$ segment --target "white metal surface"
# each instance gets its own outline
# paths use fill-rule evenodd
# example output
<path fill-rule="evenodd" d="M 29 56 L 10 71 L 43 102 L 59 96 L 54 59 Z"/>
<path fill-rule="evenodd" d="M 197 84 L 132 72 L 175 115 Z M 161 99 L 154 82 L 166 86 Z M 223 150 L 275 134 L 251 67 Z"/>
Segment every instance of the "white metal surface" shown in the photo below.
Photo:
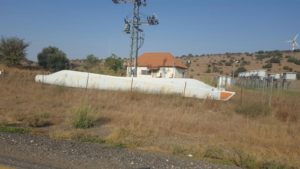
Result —
<path fill-rule="evenodd" d="M 38 75 L 34 78 L 36 82 L 71 87 L 82 88 L 99 89 L 103 90 L 126 91 L 130 91 L 130 90 L 143 92 L 150 93 L 173 94 L 177 94 L 182 95 L 185 97 L 193 97 L 197 98 L 204 99 L 208 98 L 218 100 L 228 100 L 236 93 L 227 91 L 223 91 L 197 80 L 193 79 L 171 78 L 173 79 L 165 78 L 143 78 L 123 77 L 119 77 L 96 74 L 84 72 L 80 72 L 67 70 L 63 70 L 49 75 Z"/>

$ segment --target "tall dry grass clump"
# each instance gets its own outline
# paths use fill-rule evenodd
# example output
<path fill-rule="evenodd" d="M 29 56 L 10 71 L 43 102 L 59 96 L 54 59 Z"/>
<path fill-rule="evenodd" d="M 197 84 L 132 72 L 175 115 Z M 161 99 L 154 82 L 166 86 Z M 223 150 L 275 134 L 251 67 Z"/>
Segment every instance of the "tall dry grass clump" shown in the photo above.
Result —
<path fill-rule="evenodd" d="M 198 158 L 233 164 L 246 168 L 287 164 L 300 167 L 300 128 L 299 113 L 300 107 L 299 102 L 300 94 L 296 92 L 274 91 L 271 100 L 271 106 L 269 106 L 269 95 L 260 91 L 250 90 L 244 90 L 242 98 L 238 89 L 237 94 L 232 100 L 225 102 L 187 98 L 175 95 L 152 95 L 140 93 L 103 91 L 78 89 L 38 84 L 34 82 L 34 75 L 41 72 L 10 69 L 7 76 L 0 80 L 0 95 L 3 96 L 0 101 L 0 119 L 6 123 L 24 123 L 20 119 L 25 118 L 36 112 L 47 112 L 52 126 L 43 131 L 55 138 L 70 139 L 83 138 L 83 140 L 100 140 L 115 145 L 124 145 L 132 148 L 184 155 L 192 154 L 194 158 Z M 70 125 L 70 119 L 74 119 L 74 109 L 84 113 L 78 113 L 78 123 L 89 125 L 92 120 L 93 127 L 84 129 L 77 129 Z M 83 105 L 89 105 L 88 109 L 79 110 Z M 93 116 L 89 121 L 89 114 Z"/>
<path fill-rule="evenodd" d="M 80 128 L 85 129 L 90 128 L 94 126 L 94 122 L 92 117 L 91 114 L 92 114 L 94 110 L 89 106 L 83 106 L 79 108 L 79 109 L 75 111 L 74 118 L 72 122 L 73 127 L 78 128 Z"/>

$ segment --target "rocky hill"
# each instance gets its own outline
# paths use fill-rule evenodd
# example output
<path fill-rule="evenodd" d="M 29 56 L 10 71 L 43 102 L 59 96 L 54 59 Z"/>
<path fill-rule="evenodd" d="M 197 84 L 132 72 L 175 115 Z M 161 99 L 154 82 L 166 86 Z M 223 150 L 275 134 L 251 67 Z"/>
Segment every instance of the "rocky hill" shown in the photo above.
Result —
<path fill-rule="evenodd" d="M 300 51 L 291 52 L 287 51 L 259 51 L 254 53 L 228 53 L 222 54 L 200 55 L 195 55 L 197 56 L 189 55 L 180 57 L 181 60 L 188 65 L 187 77 L 191 78 L 200 79 L 202 75 L 202 77 L 219 75 L 228 75 L 232 76 L 233 72 L 237 73 L 238 70 L 243 70 L 240 68 L 245 68 L 245 70 L 249 70 L 266 69 L 270 73 L 295 72 L 300 73 Z"/>

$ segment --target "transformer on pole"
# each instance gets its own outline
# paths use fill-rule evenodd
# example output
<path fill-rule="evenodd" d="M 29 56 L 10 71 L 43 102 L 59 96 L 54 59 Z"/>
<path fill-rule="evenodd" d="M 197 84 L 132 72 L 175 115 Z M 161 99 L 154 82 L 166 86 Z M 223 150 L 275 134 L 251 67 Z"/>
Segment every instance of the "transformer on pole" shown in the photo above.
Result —
<path fill-rule="evenodd" d="M 157 25 L 160 23 L 155 15 L 148 16 L 145 20 L 142 20 L 140 16 L 140 7 L 145 6 L 146 6 L 146 0 L 111 0 L 116 4 L 125 3 L 129 3 L 133 4 L 133 15 L 131 19 L 125 18 L 124 21 L 125 23 L 124 32 L 128 34 L 131 34 L 131 39 L 130 60 L 130 66 L 131 70 L 130 74 L 135 77 L 137 76 L 138 58 L 138 52 L 139 50 L 142 46 L 144 42 L 144 35 L 143 31 L 140 27 L 144 24 L 151 25 Z M 135 70 L 131 69 L 133 68 L 133 58 L 135 58 L 135 62 L 134 64 Z"/>

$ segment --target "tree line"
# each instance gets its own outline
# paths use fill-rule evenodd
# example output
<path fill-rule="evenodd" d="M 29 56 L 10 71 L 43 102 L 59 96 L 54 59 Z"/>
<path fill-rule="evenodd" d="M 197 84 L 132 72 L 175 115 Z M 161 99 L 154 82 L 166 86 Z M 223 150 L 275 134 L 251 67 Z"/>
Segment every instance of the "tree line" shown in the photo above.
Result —
<path fill-rule="evenodd" d="M 29 47 L 29 43 L 24 40 L 17 37 L 10 37 L 6 38 L 2 37 L 0 41 L 0 63 L 4 64 L 8 66 L 14 66 L 21 65 L 22 62 L 27 60 L 26 56 L 28 56 L 26 52 L 28 47 Z M 49 46 L 42 49 L 37 55 L 38 65 L 45 69 L 52 71 L 57 71 L 66 69 L 70 69 L 70 61 L 65 53 L 57 47 L 53 46 Z M 113 53 L 111 56 L 105 59 L 105 66 L 112 70 L 116 72 L 123 69 L 123 60 Z M 94 66 L 99 60 L 97 57 L 91 54 L 86 57 L 86 61 L 90 66 Z"/>

